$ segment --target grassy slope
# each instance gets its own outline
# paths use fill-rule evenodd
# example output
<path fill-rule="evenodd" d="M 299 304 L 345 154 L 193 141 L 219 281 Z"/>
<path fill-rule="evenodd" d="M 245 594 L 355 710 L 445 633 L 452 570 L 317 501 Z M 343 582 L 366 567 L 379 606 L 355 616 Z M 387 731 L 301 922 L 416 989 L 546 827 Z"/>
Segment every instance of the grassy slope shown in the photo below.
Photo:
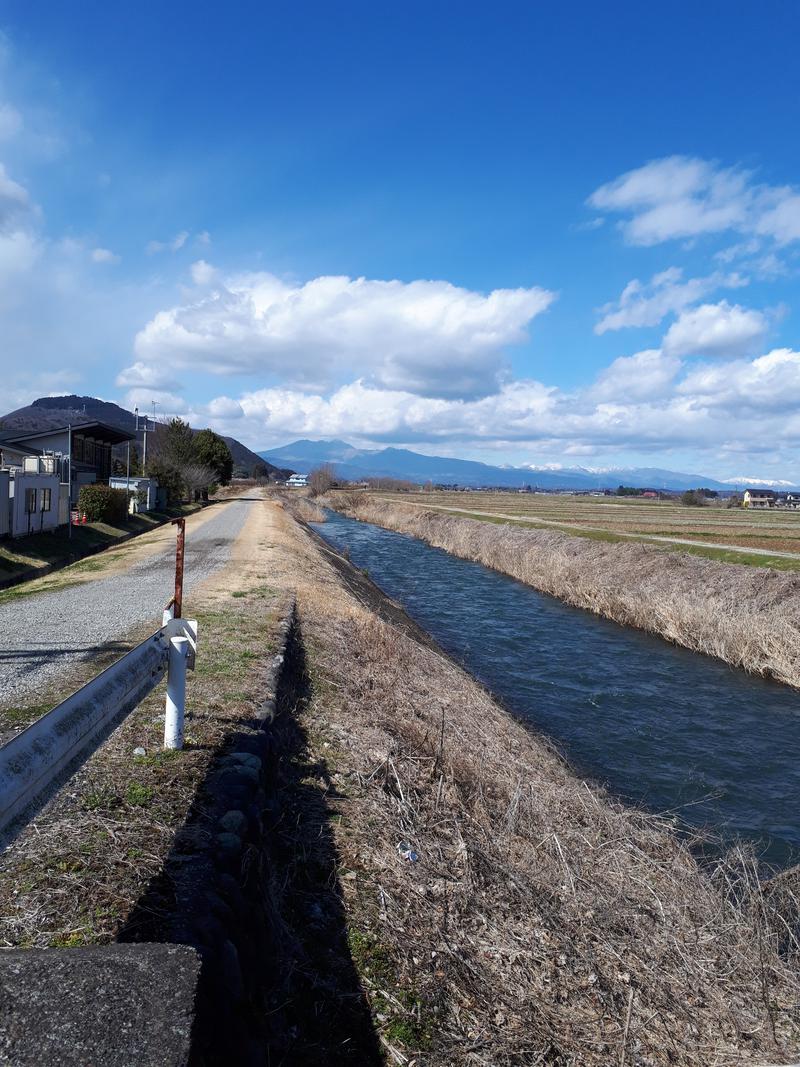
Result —
<path fill-rule="evenodd" d="M 310 703 L 302 721 L 323 774 L 337 852 L 351 947 L 389 1062 L 445 1065 L 539 1063 L 562 1067 L 679 1063 L 684 1066 L 779 1061 L 798 1047 L 794 1016 L 800 985 L 792 969 L 777 955 L 758 886 L 748 882 L 747 865 L 706 878 L 666 822 L 623 808 L 576 778 L 548 747 L 499 708 L 476 683 L 446 659 L 375 616 L 365 592 L 352 599 L 305 552 L 298 603 L 311 671 Z M 746 915 L 735 902 L 736 891 L 753 907 Z M 403 858 L 403 847 L 414 849 L 416 862 Z M 770 990 L 763 1000 L 762 975 Z"/>

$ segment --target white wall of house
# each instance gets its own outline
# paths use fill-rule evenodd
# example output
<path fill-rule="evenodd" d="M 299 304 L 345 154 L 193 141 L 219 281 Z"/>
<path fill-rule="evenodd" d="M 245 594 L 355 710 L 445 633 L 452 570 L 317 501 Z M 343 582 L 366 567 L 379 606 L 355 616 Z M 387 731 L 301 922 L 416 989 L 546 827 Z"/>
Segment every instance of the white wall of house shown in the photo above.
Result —
<path fill-rule="evenodd" d="M 17 473 L 10 485 L 10 532 L 12 537 L 18 537 L 54 529 L 59 525 L 60 486 L 58 476 L 54 474 L 35 474 Z"/>
<path fill-rule="evenodd" d="M 0 536 L 4 536 L 9 533 L 10 525 L 10 475 L 9 470 L 0 470 Z"/>

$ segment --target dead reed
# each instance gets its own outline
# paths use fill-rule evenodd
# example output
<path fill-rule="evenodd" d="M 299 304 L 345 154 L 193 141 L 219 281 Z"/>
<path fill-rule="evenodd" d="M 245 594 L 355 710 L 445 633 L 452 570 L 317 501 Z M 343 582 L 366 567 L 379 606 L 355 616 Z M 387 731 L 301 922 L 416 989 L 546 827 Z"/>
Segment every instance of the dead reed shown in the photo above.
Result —
<path fill-rule="evenodd" d="M 692 650 L 711 655 L 750 672 L 800 687 L 800 575 L 710 560 L 641 544 L 608 543 L 570 536 L 557 531 L 521 529 L 373 499 L 364 493 L 332 498 L 331 503 L 352 516 L 415 536 L 456 555 L 492 567 L 566 602 L 624 624 L 648 631 Z"/>
<path fill-rule="evenodd" d="M 800 988 L 790 924 L 777 929 L 751 861 L 739 854 L 710 877 L 700 871 L 687 844 L 679 843 L 669 823 L 621 806 L 574 776 L 556 755 L 496 705 L 476 683 L 442 656 L 422 647 L 327 583 L 304 590 L 300 613 L 309 647 L 315 695 L 306 717 L 313 748 L 330 773 L 328 791 L 353 953 L 390 1061 L 399 1064 L 546 1064 L 561 1067 L 681 1065 L 685 1067 L 779 1062 L 798 1057 Z"/>

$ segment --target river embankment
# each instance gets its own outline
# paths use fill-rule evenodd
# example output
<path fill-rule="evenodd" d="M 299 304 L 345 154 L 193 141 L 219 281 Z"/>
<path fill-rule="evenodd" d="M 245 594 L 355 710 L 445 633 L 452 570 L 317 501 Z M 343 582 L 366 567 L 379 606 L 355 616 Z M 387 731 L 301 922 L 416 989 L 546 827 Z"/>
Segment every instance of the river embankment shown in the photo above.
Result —
<path fill-rule="evenodd" d="M 752 673 L 800 688 L 800 575 L 721 562 L 642 544 L 609 543 L 575 537 L 556 531 L 518 528 L 382 500 L 365 493 L 334 493 L 323 502 L 346 515 L 416 537 L 455 555 L 493 568 L 560 600 L 625 625 L 649 632 L 696 652 L 713 656 Z"/>
<path fill-rule="evenodd" d="M 800 984 L 781 920 L 771 910 L 752 863 L 743 857 L 701 870 L 687 838 L 679 838 L 672 823 L 625 806 L 574 774 L 548 743 L 506 712 L 469 674 L 391 615 L 375 610 L 381 593 L 356 571 L 345 581 L 346 560 L 333 565 L 306 531 L 286 526 L 281 536 L 302 576 L 296 597 L 311 683 L 301 723 L 309 743 L 309 763 L 322 762 L 329 782 L 325 791 L 351 950 L 380 1038 L 392 1062 L 447 1064 L 540 1062 L 560 1065 L 778 1063 L 797 1059 Z"/>

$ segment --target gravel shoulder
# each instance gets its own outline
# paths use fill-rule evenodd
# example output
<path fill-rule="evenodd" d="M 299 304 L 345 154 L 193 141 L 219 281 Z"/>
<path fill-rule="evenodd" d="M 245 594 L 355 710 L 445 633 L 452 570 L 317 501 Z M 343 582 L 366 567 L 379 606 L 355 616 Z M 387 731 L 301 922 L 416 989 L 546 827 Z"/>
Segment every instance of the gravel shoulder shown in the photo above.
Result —
<path fill-rule="evenodd" d="M 25 588 L 21 595 L 9 596 L 0 601 L 0 710 L 37 707 L 67 695 L 80 669 L 88 661 L 99 670 L 131 644 L 135 631 L 159 625 L 162 609 L 173 593 L 175 532 L 169 526 L 139 539 L 135 546 L 124 546 L 67 569 L 56 578 L 44 579 Z M 226 564 L 257 497 L 240 497 L 228 500 L 187 519 L 187 548 L 184 590 L 187 595 Z"/>

